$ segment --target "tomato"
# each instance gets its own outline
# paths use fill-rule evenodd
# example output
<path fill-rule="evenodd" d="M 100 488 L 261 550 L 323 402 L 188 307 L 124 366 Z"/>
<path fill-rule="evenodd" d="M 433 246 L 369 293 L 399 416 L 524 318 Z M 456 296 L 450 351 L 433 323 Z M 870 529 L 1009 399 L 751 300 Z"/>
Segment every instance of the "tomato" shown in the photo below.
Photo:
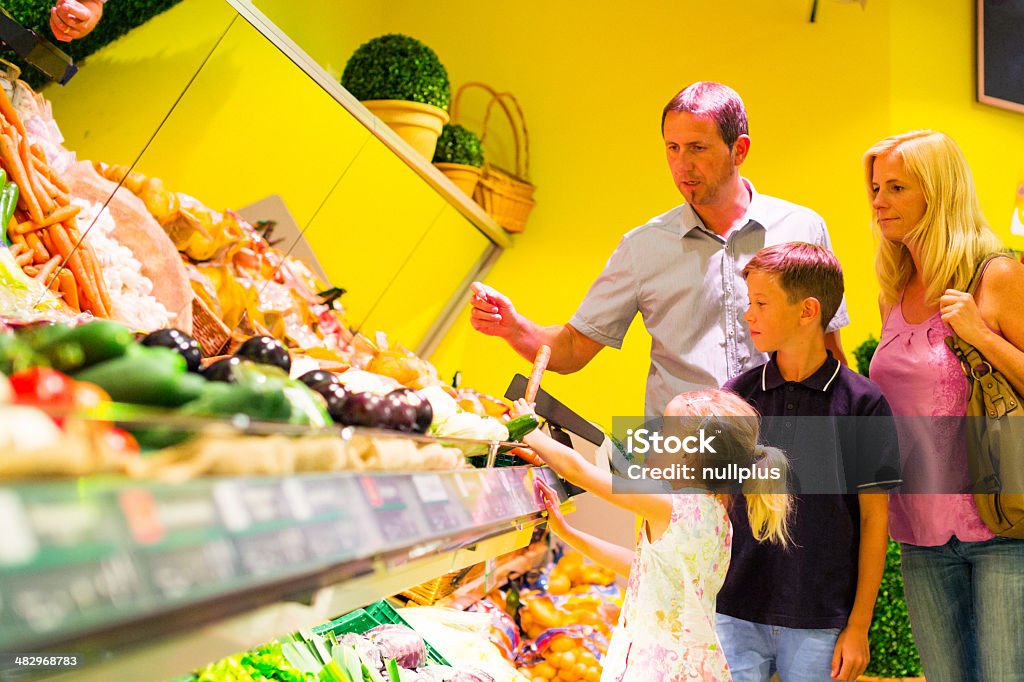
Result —
<path fill-rule="evenodd" d="M 9 378 L 14 395 L 14 401 L 18 403 L 51 409 L 69 409 L 74 406 L 74 381 L 58 371 L 42 367 L 35 367 L 14 373 Z"/>
<path fill-rule="evenodd" d="M 98 386 L 89 382 L 79 381 L 74 381 L 72 388 L 73 406 L 84 410 L 88 410 L 110 401 L 110 397 L 108 393 Z"/>
<path fill-rule="evenodd" d="M 106 445 L 116 452 L 127 454 L 138 454 L 140 450 L 139 444 L 131 434 L 117 427 L 112 427 L 104 436 Z"/>

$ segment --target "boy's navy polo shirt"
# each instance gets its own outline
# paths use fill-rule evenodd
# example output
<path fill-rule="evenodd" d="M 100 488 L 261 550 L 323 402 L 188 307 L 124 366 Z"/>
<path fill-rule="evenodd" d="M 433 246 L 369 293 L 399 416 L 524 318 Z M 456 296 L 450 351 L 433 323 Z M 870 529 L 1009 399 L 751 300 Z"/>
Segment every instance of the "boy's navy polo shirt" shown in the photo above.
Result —
<path fill-rule="evenodd" d="M 898 444 L 889 406 L 875 383 L 842 365 L 829 354 L 822 367 L 802 382 L 787 382 L 780 374 L 774 353 L 767 364 L 737 376 L 723 386 L 744 398 L 763 415 L 761 438 L 763 443 L 784 449 L 790 459 L 800 494 L 795 496 L 795 515 L 789 520 L 793 545 L 786 549 L 753 539 L 744 496 L 736 494 L 730 515 L 734 528 L 731 564 L 723 587 L 717 598 L 717 612 L 748 621 L 792 628 L 844 628 L 855 599 L 860 531 L 860 511 L 856 490 L 863 488 L 888 488 L 898 483 Z M 847 490 L 846 494 L 823 494 L 821 490 Z"/>

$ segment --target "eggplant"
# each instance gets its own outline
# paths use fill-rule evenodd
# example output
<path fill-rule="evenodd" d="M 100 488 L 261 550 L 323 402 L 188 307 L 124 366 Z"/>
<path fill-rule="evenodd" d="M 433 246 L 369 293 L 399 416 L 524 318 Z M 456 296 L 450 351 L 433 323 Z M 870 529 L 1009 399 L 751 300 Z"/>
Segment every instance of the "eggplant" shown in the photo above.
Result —
<path fill-rule="evenodd" d="M 430 402 L 411 389 L 402 388 L 395 390 L 388 394 L 388 398 L 392 399 L 394 406 L 394 412 L 392 422 L 392 428 L 405 432 L 423 434 L 428 430 L 433 419 L 433 410 Z"/>
<path fill-rule="evenodd" d="M 267 336 L 256 336 L 247 340 L 235 351 L 234 356 L 243 359 L 258 363 L 279 367 L 286 372 L 290 372 L 291 366 L 291 357 L 287 349 L 277 339 Z"/>
<path fill-rule="evenodd" d="M 140 342 L 143 346 L 162 347 L 168 348 L 176 352 L 186 360 L 187 371 L 195 373 L 199 372 L 202 358 L 202 353 L 198 343 L 193 337 L 176 328 L 167 328 L 152 332 L 143 337 Z"/>
<path fill-rule="evenodd" d="M 241 363 L 241 359 L 235 356 L 219 359 L 201 370 L 200 374 L 209 381 L 232 383 L 236 383 L 237 381 L 234 371 Z"/>
<path fill-rule="evenodd" d="M 320 392 L 318 386 L 322 384 L 329 384 L 340 385 L 340 381 L 335 373 L 322 370 L 312 370 L 298 377 L 298 380 L 306 385 L 315 391 Z"/>
<path fill-rule="evenodd" d="M 311 388 L 319 393 L 326 400 L 328 413 L 335 422 L 343 423 L 343 414 L 342 410 L 345 403 L 351 395 L 340 383 L 326 382 Z"/>
<path fill-rule="evenodd" d="M 391 419 L 394 406 L 393 401 L 385 396 L 368 392 L 350 394 L 340 409 L 341 423 L 348 426 L 358 426 L 378 428 L 386 428 Z"/>

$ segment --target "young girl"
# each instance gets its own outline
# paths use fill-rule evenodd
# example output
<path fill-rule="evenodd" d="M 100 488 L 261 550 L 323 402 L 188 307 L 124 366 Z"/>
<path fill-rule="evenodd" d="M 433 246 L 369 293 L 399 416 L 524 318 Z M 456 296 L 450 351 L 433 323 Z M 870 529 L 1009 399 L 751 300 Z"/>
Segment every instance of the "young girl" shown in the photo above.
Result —
<path fill-rule="evenodd" d="M 549 528 L 574 549 L 628 578 L 627 596 L 604 661 L 603 681 L 671 682 L 686 680 L 718 681 L 732 679 L 715 633 L 715 598 L 724 580 L 729 563 L 732 533 L 727 510 L 732 496 L 713 491 L 722 485 L 695 480 L 671 494 L 644 493 L 636 494 L 613 493 L 613 475 L 536 430 L 524 440 L 559 475 L 610 502 L 643 517 L 635 552 L 571 528 L 563 518 L 556 493 L 541 480 L 536 485 L 547 507 Z M 786 545 L 790 496 L 766 491 L 785 490 L 787 463 L 782 451 L 758 445 L 758 416 L 747 403 L 735 395 L 714 389 L 676 395 L 666 409 L 666 421 L 689 434 L 714 433 L 712 462 L 699 452 L 676 461 L 702 472 L 703 466 L 766 469 L 742 485 L 752 527 L 759 538 Z M 516 416 L 533 412 L 527 402 L 518 400 L 513 411 Z M 672 466 L 649 458 L 647 465 Z M 770 471 L 776 471 L 780 477 L 770 481 Z"/>

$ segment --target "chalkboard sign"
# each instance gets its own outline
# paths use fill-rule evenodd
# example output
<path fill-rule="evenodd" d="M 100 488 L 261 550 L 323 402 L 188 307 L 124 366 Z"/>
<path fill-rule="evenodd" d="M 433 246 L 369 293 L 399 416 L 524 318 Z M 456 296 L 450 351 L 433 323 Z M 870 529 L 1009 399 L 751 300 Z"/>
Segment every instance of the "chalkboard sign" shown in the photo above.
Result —
<path fill-rule="evenodd" d="M 977 0 L 978 90 L 978 101 L 1009 109 L 1024 113 L 1024 0 Z"/>

